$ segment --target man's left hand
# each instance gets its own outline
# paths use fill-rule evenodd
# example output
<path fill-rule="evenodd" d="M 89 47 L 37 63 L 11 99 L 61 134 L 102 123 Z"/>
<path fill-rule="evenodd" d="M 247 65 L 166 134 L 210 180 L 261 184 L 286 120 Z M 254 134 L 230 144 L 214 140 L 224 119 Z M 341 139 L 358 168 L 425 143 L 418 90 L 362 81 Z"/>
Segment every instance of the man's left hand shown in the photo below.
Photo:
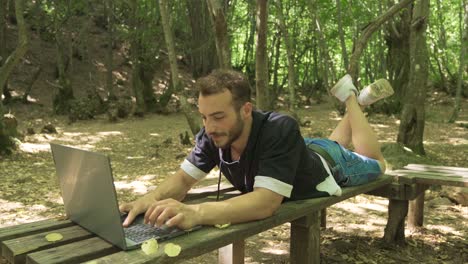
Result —
<path fill-rule="evenodd" d="M 172 199 L 166 199 L 164 200 L 158 201 L 151 205 L 148 209 L 145 214 L 145 223 L 154 226 L 161 226 L 165 224 L 170 227 L 176 226 L 182 229 L 189 229 L 193 227 L 198 224 L 198 215 L 196 209 L 196 205 L 187 205 L 176 200 Z"/>

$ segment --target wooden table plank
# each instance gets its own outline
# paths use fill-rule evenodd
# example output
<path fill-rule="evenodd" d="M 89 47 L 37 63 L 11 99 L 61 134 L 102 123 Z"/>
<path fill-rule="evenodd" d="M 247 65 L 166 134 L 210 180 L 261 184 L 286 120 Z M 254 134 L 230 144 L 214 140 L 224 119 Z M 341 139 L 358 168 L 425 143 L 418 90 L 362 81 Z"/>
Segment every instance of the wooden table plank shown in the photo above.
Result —
<path fill-rule="evenodd" d="M 97 237 L 88 239 L 64 245 L 33 253 L 27 255 L 26 263 L 31 264 L 44 264 L 67 263 L 78 263 L 107 255 L 118 251 L 120 250 L 111 244 Z M 118 262 L 122 264 L 126 262 Z"/>
<path fill-rule="evenodd" d="M 453 186 L 468 187 L 468 175 L 443 174 L 435 172 L 418 171 L 402 170 L 398 170 L 390 172 L 390 174 L 396 177 L 400 183 L 410 184 L 413 183 L 420 183 L 432 185 L 442 185 Z"/>
<path fill-rule="evenodd" d="M 94 260 L 92 263 L 127 263 L 131 264 L 142 263 L 173 263 L 180 260 L 195 257 L 238 241 L 267 230 L 287 222 L 290 222 L 303 216 L 318 211 L 331 205 L 349 198 L 389 184 L 393 181 L 393 177 L 387 175 L 383 175 L 374 181 L 368 184 L 360 186 L 343 188 L 343 194 L 339 197 L 325 197 L 284 203 L 273 216 L 265 219 L 251 222 L 233 225 L 223 229 L 219 229 L 212 227 L 205 227 L 188 235 L 177 237 L 170 240 L 170 242 L 180 245 L 182 248 L 180 255 L 176 258 L 167 257 L 164 253 L 164 246 L 167 242 L 160 243 L 160 248 L 156 254 L 149 256 L 145 255 L 141 250 L 136 250 L 124 252 L 123 251 Z"/>
<path fill-rule="evenodd" d="M 11 263 L 25 263 L 26 255 L 30 253 L 46 249 L 69 243 L 80 240 L 89 238 L 95 236 L 79 226 L 72 226 L 66 228 L 50 231 L 8 240 L 2 242 L 2 248 L 3 256 Z M 63 237 L 63 239 L 54 242 L 50 242 L 45 239 L 46 234 L 53 233 L 60 233 Z"/>
<path fill-rule="evenodd" d="M 439 166 L 430 165 L 418 164 L 408 164 L 408 165 L 404 167 L 404 168 L 415 171 L 425 171 L 442 172 L 452 174 L 465 176 L 468 175 L 468 168 L 460 167 Z"/>
<path fill-rule="evenodd" d="M 12 226 L 0 228 L 0 241 L 8 240 L 19 237 L 56 229 L 57 229 L 74 225 L 70 220 L 66 220 L 48 219 L 49 220 L 44 220 L 31 223 Z"/>

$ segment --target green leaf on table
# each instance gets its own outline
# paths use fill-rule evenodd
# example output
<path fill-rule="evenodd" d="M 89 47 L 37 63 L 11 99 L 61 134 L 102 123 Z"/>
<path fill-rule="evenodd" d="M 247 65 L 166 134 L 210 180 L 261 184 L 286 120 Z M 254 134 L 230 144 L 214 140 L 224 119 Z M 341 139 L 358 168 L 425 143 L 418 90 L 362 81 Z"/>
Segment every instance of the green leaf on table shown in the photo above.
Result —
<path fill-rule="evenodd" d="M 63 236 L 59 233 L 50 233 L 46 235 L 45 238 L 47 241 L 52 242 L 58 241 L 63 239 Z"/>
<path fill-rule="evenodd" d="M 151 238 L 151 239 L 144 241 L 142 245 L 141 246 L 142 251 L 147 255 L 150 255 L 156 253 L 158 250 L 158 243 L 155 238 Z"/>
<path fill-rule="evenodd" d="M 179 255 L 181 251 L 181 247 L 178 245 L 173 243 L 169 243 L 165 245 L 164 252 L 170 257 L 174 257 Z"/>
<path fill-rule="evenodd" d="M 225 224 L 215 224 L 214 226 L 217 228 L 221 229 L 229 227 L 231 224 L 229 223 Z"/>

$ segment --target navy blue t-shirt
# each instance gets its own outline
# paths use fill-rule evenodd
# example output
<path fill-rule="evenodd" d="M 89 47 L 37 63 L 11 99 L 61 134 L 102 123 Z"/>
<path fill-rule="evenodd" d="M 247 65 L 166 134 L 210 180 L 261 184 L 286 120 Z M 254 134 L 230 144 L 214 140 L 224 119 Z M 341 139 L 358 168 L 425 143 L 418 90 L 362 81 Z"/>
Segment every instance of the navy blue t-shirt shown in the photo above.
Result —
<path fill-rule="evenodd" d="M 286 115 L 273 112 L 252 111 L 253 121 L 247 145 L 239 160 L 234 162 L 231 158 L 230 149 L 219 149 L 214 144 L 203 128 L 196 136 L 196 145 L 181 166 L 184 171 L 196 179 L 201 179 L 217 165 L 223 174 L 233 186 L 243 193 L 250 192 L 256 187 L 267 188 L 291 200 L 328 196 L 336 190 L 317 190 L 317 185 L 324 183 L 328 176 L 333 178 L 325 167 L 324 162 L 318 155 L 307 147 L 301 135 L 297 121 Z"/>

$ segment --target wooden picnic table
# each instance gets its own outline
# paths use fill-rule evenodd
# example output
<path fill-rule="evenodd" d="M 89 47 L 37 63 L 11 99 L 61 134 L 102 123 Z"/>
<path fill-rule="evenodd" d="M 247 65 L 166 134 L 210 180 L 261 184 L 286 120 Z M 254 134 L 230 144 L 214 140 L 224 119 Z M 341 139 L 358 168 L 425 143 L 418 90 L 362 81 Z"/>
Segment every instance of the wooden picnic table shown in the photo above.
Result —
<path fill-rule="evenodd" d="M 113 263 L 172 263 L 185 259 L 192 258 L 219 249 L 219 263 L 244 263 L 244 239 L 291 221 L 290 255 L 291 263 L 320 263 L 320 215 L 322 210 L 334 204 L 360 194 L 367 193 L 390 198 L 388 219 L 384 239 L 390 243 L 394 242 L 395 238 L 404 240 L 405 219 L 409 201 L 420 197 L 430 184 L 460 186 L 468 186 L 468 168 L 441 167 L 424 165 L 410 165 L 401 170 L 395 171 L 381 176 L 372 182 L 361 186 L 343 188 L 343 194 L 339 197 L 325 197 L 284 203 L 273 216 L 262 220 L 233 225 L 223 229 L 208 226 L 196 231 L 160 243 L 159 251 L 153 255 L 147 255 L 141 250 L 123 251 L 67 220 L 52 219 L 0 229 L 1 255 L 10 263 Z M 212 186 L 205 190 L 196 190 L 186 198 L 191 202 L 201 202 L 215 199 L 216 192 Z M 170 242 L 180 245 L 182 250 L 179 256 L 170 259 L 164 252 L 164 245 Z M 50 242 L 45 239 L 45 235 L 55 232 L 63 234 L 63 239 L 56 242 Z M 223 200 L 239 194 L 231 188 L 223 188 Z"/>
<path fill-rule="evenodd" d="M 318 263 L 320 256 L 319 250 L 320 238 L 320 210 L 334 204 L 349 198 L 389 184 L 393 178 L 384 175 L 375 181 L 365 185 L 354 187 L 344 188 L 342 196 L 338 197 L 325 197 L 284 203 L 273 216 L 262 220 L 232 225 L 223 229 L 208 226 L 196 231 L 160 243 L 158 252 L 153 255 L 147 255 L 141 250 L 122 251 L 91 233 L 85 230 L 68 220 L 47 220 L 0 229 L 0 236 L 2 256 L 6 258 L 9 263 L 78 263 L 82 262 L 95 263 L 173 263 L 180 260 L 192 258 L 220 248 L 220 263 L 243 263 L 244 257 L 243 247 L 244 239 L 287 222 L 291 222 L 291 263 Z M 164 252 L 164 245 L 169 242 L 180 245 L 182 250 L 179 256 L 172 258 L 167 256 Z M 216 192 L 203 192 L 190 197 L 191 202 L 198 202 L 213 198 Z M 57 232 L 63 235 L 62 241 L 50 242 L 45 239 L 45 235 Z M 224 199 L 238 194 L 229 190 L 222 195 Z"/>

